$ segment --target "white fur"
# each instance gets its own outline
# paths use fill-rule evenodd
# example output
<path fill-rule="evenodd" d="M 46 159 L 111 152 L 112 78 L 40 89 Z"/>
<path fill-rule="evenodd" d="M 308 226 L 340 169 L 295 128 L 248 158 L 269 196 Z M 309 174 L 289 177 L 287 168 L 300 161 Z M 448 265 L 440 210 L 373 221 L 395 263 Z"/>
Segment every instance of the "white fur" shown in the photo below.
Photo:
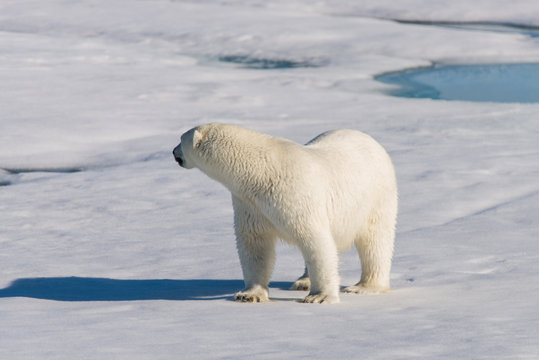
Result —
<path fill-rule="evenodd" d="M 194 128 L 182 135 L 181 142 L 174 150 L 174 155 L 183 167 L 199 169 L 228 188 L 232 194 L 237 245 L 246 287 L 243 291 L 236 294 L 236 301 L 268 302 L 268 286 L 274 263 L 276 238 L 280 238 L 299 247 L 305 260 L 306 272 L 294 285 L 294 289 L 311 289 L 304 302 L 321 303 L 334 303 L 339 301 L 338 251 L 347 249 L 354 243 L 358 250 L 362 266 L 361 280 L 355 285 L 345 288 L 345 292 L 362 293 L 376 293 L 388 291 L 397 212 L 397 188 L 393 165 L 385 150 L 372 138 L 358 131 L 340 130 L 323 133 L 304 146 L 233 125 L 209 124 Z"/>

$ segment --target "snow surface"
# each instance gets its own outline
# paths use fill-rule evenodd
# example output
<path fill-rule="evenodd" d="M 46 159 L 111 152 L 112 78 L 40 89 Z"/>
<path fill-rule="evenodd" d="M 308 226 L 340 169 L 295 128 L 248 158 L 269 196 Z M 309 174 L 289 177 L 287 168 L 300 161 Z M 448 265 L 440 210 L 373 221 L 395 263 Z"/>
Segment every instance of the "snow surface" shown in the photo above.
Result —
<path fill-rule="evenodd" d="M 386 96 L 387 86 L 372 79 L 381 72 L 440 63 L 539 62 L 539 39 L 516 33 L 504 33 L 398 23 L 390 20 L 483 21 L 539 26 L 539 4 L 535 1 L 426 1 L 288 1 L 206 0 L 202 1 L 2 0 L 0 10 L 0 359 L 297 359 L 305 358 L 361 359 L 539 359 L 539 299 L 539 104 L 500 104 L 404 99 Z M 229 122 L 302 142 L 332 128 L 356 128 L 371 134 L 388 149 L 396 166 L 400 189 L 400 214 L 390 293 L 376 296 L 342 295 L 340 304 L 330 306 L 299 304 L 305 293 L 286 290 L 302 271 L 303 262 L 297 249 L 280 244 L 270 294 L 275 303 L 241 304 L 231 301 L 231 295 L 242 287 L 242 277 L 234 243 L 229 193 L 200 173 L 178 168 L 170 155 L 182 131 L 210 120 Z M 229 57 L 283 61 L 314 66 L 272 70 L 254 69 L 218 60 Z M 359 262 L 354 250 L 343 254 L 340 269 L 343 286 L 359 280 Z"/>

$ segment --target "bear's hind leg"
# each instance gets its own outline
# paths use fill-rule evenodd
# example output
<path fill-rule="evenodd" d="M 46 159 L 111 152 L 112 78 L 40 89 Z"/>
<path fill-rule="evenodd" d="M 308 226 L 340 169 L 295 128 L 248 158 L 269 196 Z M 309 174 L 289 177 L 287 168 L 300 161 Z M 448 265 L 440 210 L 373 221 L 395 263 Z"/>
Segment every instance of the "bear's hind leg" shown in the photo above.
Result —
<path fill-rule="evenodd" d="M 362 271 L 361 276 L 361 280 L 355 285 L 344 288 L 343 291 L 348 293 L 369 294 L 383 293 L 390 290 L 390 272 L 394 245 L 395 227 L 395 222 L 394 218 L 388 217 L 385 219 L 377 219 L 370 222 L 368 233 L 358 237 L 355 243 L 360 257 Z"/>

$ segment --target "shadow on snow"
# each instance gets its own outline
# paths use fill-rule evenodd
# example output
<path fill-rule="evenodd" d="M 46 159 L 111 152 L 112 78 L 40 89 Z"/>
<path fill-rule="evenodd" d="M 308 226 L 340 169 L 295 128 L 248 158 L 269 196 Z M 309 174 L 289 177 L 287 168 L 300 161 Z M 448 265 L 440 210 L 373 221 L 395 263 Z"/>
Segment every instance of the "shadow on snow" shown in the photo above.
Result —
<path fill-rule="evenodd" d="M 125 280 L 102 278 L 64 277 L 55 277 L 53 278 L 24 278 L 13 281 L 8 287 L 0 290 L 0 298 L 15 297 L 22 297 L 61 301 L 123 301 L 146 300 L 204 300 L 231 299 L 233 293 L 242 289 L 244 285 L 243 280 L 218 280 L 208 279 L 176 280 L 165 279 L 149 280 Z M 291 287 L 292 283 L 284 282 L 271 282 L 270 287 L 283 289 Z"/>

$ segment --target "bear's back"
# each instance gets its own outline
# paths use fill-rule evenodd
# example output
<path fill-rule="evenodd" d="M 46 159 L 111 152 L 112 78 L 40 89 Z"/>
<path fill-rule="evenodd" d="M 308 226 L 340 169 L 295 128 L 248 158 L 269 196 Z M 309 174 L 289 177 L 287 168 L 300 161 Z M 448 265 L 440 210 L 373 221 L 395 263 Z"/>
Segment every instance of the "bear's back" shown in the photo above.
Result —
<path fill-rule="evenodd" d="M 320 134 L 305 145 L 306 149 L 316 152 L 321 156 L 336 161 L 341 161 L 345 163 L 358 161 L 362 163 L 374 161 L 381 161 L 386 162 L 388 159 L 388 155 L 382 146 L 370 136 L 362 132 L 355 130 L 342 129 L 330 131 Z"/>

